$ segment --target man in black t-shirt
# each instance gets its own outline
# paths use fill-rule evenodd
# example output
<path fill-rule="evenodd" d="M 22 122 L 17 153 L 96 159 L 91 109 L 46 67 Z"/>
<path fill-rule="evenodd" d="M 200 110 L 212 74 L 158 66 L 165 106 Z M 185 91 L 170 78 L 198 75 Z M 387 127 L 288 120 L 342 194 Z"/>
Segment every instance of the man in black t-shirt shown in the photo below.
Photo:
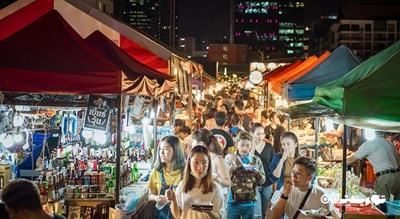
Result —
<path fill-rule="evenodd" d="M 232 138 L 231 135 L 224 130 L 223 127 L 226 123 L 226 115 L 224 112 L 218 111 L 215 115 L 215 119 L 217 126 L 218 127 L 211 130 L 212 133 L 217 139 L 220 144 L 221 148 L 224 152 L 224 155 L 226 155 L 228 148 L 234 146 L 234 143 Z"/>
<path fill-rule="evenodd" d="M 234 104 L 234 112 L 243 116 L 243 128 L 248 132 L 250 132 L 250 128 L 252 120 L 252 118 L 243 111 L 244 109 L 244 105 L 243 101 L 239 99 L 240 100 L 236 100 Z"/>

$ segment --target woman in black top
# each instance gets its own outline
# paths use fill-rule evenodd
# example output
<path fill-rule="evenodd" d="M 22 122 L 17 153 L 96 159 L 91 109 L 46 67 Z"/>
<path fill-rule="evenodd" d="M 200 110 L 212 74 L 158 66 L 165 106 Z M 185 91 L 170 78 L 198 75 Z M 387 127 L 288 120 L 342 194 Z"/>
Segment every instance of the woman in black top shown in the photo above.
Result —
<path fill-rule="evenodd" d="M 253 150 L 252 148 L 253 153 L 261 159 L 265 173 L 266 178 L 265 182 L 262 186 L 258 186 L 259 193 L 257 196 L 257 202 L 255 203 L 254 210 L 255 214 L 261 214 L 262 218 L 266 218 L 266 214 L 268 206 L 268 202 L 271 196 L 272 190 L 272 182 L 269 176 L 269 164 L 274 156 L 275 152 L 271 144 L 264 141 L 265 135 L 263 126 L 259 123 L 254 123 L 251 128 L 251 131 L 253 135 L 253 143 L 252 141 Z"/>

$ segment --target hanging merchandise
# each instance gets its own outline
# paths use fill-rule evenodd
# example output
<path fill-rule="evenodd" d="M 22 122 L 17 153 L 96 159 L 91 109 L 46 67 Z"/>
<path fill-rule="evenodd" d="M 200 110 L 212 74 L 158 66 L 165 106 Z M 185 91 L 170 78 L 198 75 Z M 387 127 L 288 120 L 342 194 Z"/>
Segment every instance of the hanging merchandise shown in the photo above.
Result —
<path fill-rule="evenodd" d="M 141 114 L 144 103 L 144 98 L 143 100 L 140 96 L 136 96 L 133 104 L 131 107 L 132 107 L 131 115 L 136 116 L 134 117 L 139 118 Z"/>
<path fill-rule="evenodd" d="M 62 134 L 66 136 L 74 136 L 76 135 L 77 125 L 77 117 L 74 115 L 68 112 L 63 115 L 62 126 Z"/>

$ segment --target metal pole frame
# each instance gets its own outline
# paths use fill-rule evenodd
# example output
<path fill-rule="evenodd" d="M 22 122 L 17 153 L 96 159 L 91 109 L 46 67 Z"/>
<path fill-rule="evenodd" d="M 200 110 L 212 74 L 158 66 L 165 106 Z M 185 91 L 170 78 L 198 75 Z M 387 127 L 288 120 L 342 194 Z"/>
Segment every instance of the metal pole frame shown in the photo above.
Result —
<path fill-rule="evenodd" d="M 343 136 L 343 153 L 342 174 L 342 195 L 341 193 L 342 199 L 345 199 L 346 191 L 346 183 L 347 157 L 347 138 L 348 126 L 346 125 L 344 125 Z M 342 211 L 341 218 L 344 218 L 344 215 L 346 211 L 345 204 L 343 204 L 342 207 Z"/>
<path fill-rule="evenodd" d="M 116 125 L 117 125 L 116 129 L 117 135 L 116 154 L 116 178 L 115 197 L 116 204 L 120 203 L 119 202 L 120 194 L 120 182 L 121 162 L 121 126 L 122 126 L 121 122 L 121 118 L 122 102 L 121 104 L 122 99 L 121 95 L 118 95 L 117 98 L 117 112 Z"/>

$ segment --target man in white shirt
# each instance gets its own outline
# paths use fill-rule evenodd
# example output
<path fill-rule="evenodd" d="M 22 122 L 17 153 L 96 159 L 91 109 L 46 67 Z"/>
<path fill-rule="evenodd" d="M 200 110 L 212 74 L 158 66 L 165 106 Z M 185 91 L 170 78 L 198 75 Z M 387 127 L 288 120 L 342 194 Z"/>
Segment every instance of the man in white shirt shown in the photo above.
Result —
<path fill-rule="evenodd" d="M 291 173 L 291 178 L 292 182 L 286 180 L 281 190 L 280 198 L 276 201 L 272 200 L 272 218 L 280 218 L 284 213 L 284 219 L 293 219 L 311 218 L 302 214 L 301 211 L 325 209 L 326 214 L 321 216 L 320 218 L 327 218 L 324 216 L 331 212 L 333 206 L 329 201 L 329 199 L 325 200 L 327 198 L 325 190 L 316 185 L 312 185 L 311 182 L 314 176 L 317 166 L 316 162 L 313 158 L 307 157 L 300 157 L 295 160 L 295 164 Z"/>

